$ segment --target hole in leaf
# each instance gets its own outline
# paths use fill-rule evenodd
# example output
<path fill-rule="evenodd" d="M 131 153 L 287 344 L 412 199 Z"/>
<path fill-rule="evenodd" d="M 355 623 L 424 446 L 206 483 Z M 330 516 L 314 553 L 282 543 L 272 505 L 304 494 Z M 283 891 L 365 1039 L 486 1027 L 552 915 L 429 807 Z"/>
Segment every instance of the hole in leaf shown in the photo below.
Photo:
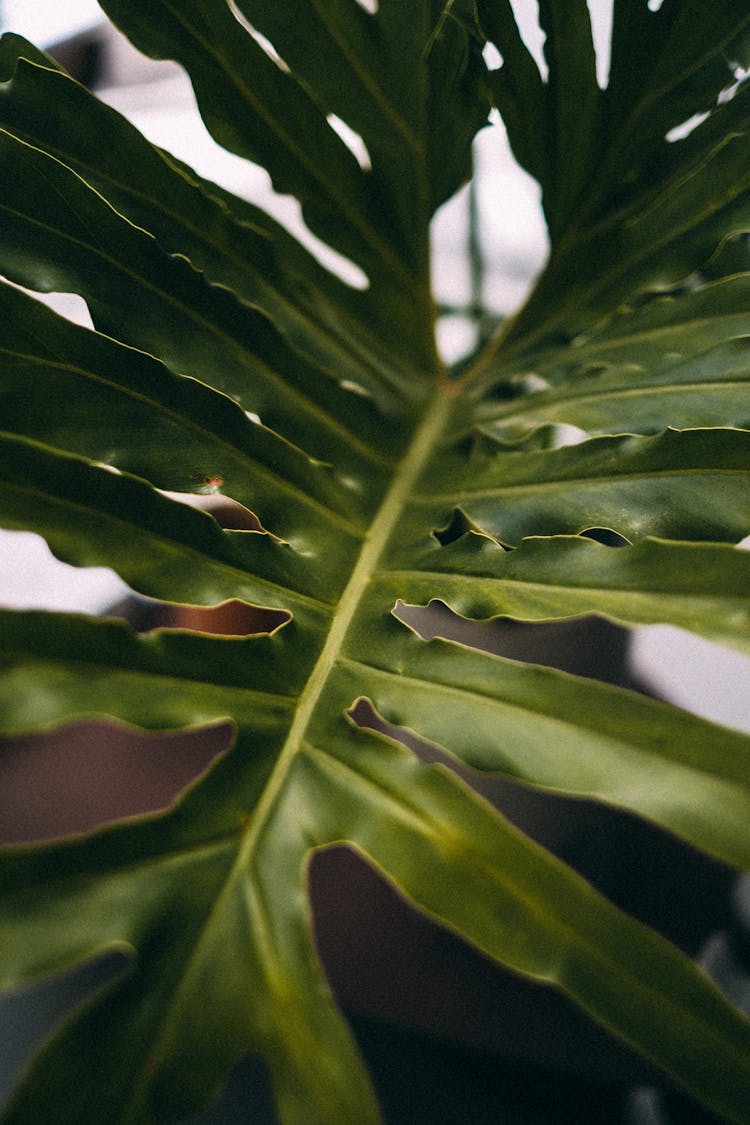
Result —
<path fill-rule="evenodd" d="M 442 546 L 446 546 L 460 538 L 469 531 L 482 531 L 479 527 L 470 520 L 461 509 L 455 508 L 447 525 L 441 529 L 434 529 L 432 535 Z"/>
<path fill-rule="evenodd" d="M 445 315 L 438 318 L 436 326 L 436 339 L 439 353 L 448 366 L 454 364 L 472 352 L 477 343 L 477 327 L 473 320 L 467 316 L 455 315 Z"/>
<path fill-rule="evenodd" d="M 372 165 L 370 155 L 364 140 L 361 135 L 351 128 L 348 124 L 335 114 L 328 114 L 327 119 L 328 123 L 356 159 L 361 169 L 368 172 L 372 170 Z"/>
<path fill-rule="evenodd" d="M 611 56 L 611 38 L 613 15 L 613 6 L 611 0 L 587 0 L 589 10 L 596 61 L 597 82 L 601 90 L 606 88 L 608 84 Z"/>
<path fill-rule="evenodd" d="M 228 0 L 228 8 L 237 21 L 250 35 L 271 61 L 285 73 L 290 74 L 290 68 L 276 50 L 271 41 L 254 27 L 248 20 L 233 0 Z"/>
<path fill-rule="evenodd" d="M 443 601 L 433 600 L 426 606 L 417 606 L 399 601 L 392 612 L 395 617 L 425 640 L 440 638 L 454 641 L 472 648 L 517 660 L 543 665 L 601 681 L 633 686 L 628 667 L 629 639 L 632 631 L 595 616 L 580 617 L 557 621 L 523 622 L 501 617 L 479 620 L 453 612 Z"/>
<path fill-rule="evenodd" d="M 514 383 L 518 386 L 520 393 L 527 395 L 543 392 L 550 388 L 550 384 L 548 380 L 535 372 L 527 372 L 513 377 Z"/>
<path fill-rule="evenodd" d="M 537 65 L 544 82 L 548 80 L 548 67 L 544 52 L 545 41 L 546 37 L 539 23 L 537 3 L 529 3 L 525 0 L 511 0 L 511 5 L 513 9 L 516 22 L 522 39 Z"/>
<path fill-rule="evenodd" d="M 187 785 L 204 773 L 213 761 L 230 747 L 233 734 L 232 724 L 225 722 L 177 733 L 148 732 L 103 719 L 89 719 L 66 724 L 43 734 L 12 736 L 0 741 L 0 791 L 3 795 L 2 843 L 19 843 L 83 833 L 111 821 L 167 808 Z"/>
<path fill-rule="evenodd" d="M 271 633 L 288 623 L 292 617 L 287 611 L 254 606 L 235 599 L 231 599 L 216 605 L 207 607 L 160 601 L 132 593 L 107 610 L 106 616 L 120 618 L 126 621 L 138 632 L 143 633 L 167 629 L 189 630 L 214 636 L 247 636 Z"/>
<path fill-rule="evenodd" d="M 504 62 L 502 54 L 494 43 L 487 42 L 484 47 L 482 53 L 485 64 L 490 72 L 500 69 Z"/>
<path fill-rule="evenodd" d="M 377 15 L 379 8 L 378 0 L 355 0 L 356 3 L 366 12 L 371 15 Z"/>
<path fill-rule="evenodd" d="M 215 606 L 208 607 L 173 605 L 169 607 L 170 620 L 160 627 L 187 629 L 212 635 L 237 636 L 271 633 L 291 621 L 291 615 L 285 611 L 252 606 L 236 600 L 230 600 Z"/>
<path fill-rule="evenodd" d="M 298 239 L 322 265 L 347 285 L 358 290 L 366 290 L 369 286 L 369 279 L 359 265 L 317 237 L 307 226 L 299 202 L 291 196 L 276 193 L 265 170 L 259 168 L 259 174 L 268 186 L 259 204 Z M 234 0 L 228 0 L 228 6 L 237 21 L 281 71 L 291 76 L 293 72 L 270 40 L 254 27 L 239 9 Z M 341 121 L 340 126 L 348 132 L 345 137 L 340 129 L 335 127 L 329 117 L 329 122 L 339 134 L 358 160 L 367 151 L 363 140 Z M 366 158 L 369 163 L 369 153 Z"/>
<path fill-rule="evenodd" d="M 36 533 L 1 529 L 0 534 L 0 564 L 3 576 L 0 604 L 5 608 L 24 609 L 40 609 L 71 612 L 95 612 L 128 589 L 114 571 L 106 567 L 78 567 L 63 562 L 54 556 L 45 540 Z"/>
<path fill-rule="evenodd" d="M 205 476 L 204 491 L 199 493 L 177 492 L 158 490 L 163 495 L 173 500 L 198 509 L 212 516 L 221 527 L 228 530 L 265 531 L 255 514 L 242 504 L 228 496 L 217 494 L 223 480 L 220 476 Z"/>
<path fill-rule="evenodd" d="M 360 729 L 386 730 L 388 725 L 377 714 L 370 700 L 362 697 L 355 701 L 353 705 L 347 713 L 348 716 Z"/>
<path fill-rule="evenodd" d="M 582 1040 L 587 1039 L 586 1056 L 589 1067 L 597 1050 L 593 1029 L 570 1004 L 560 1007 L 555 993 L 518 980 L 482 958 L 469 965 L 463 957 L 474 959 L 477 953 L 419 913 L 411 911 L 404 897 L 356 850 L 340 846 L 317 852 L 309 868 L 317 945 L 330 981 L 342 1003 L 412 1026 L 444 1031 L 469 1043 L 483 1041 L 498 1050 L 504 1037 L 511 1054 L 530 1037 L 544 1045 L 543 1056 L 547 1065 L 562 1044 L 571 1048 L 567 1066 L 579 1061 Z M 566 861 L 616 903 L 694 955 L 724 915 L 734 872 L 638 817 L 607 806 L 535 790 L 505 777 L 476 774 L 442 753 L 437 746 L 421 741 L 420 758 L 444 762 L 527 834 Z M 580 1093 L 577 1089 L 569 1120 L 580 1120 Z M 558 1104 L 542 1119 L 560 1121 Z M 494 1012 L 486 1028 L 489 1038 L 481 1031 L 489 1007 Z M 464 1121 L 467 1102 L 463 1098 L 457 1120 Z M 611 1077 L 611 1056 L 602 1073 Z M 399 741 L 405 732 L 390 729 Z M 517 1029 L 509 1028 L 508 1020 L 517 1020 Z"/>
<path fill-rule="evenodd" d="M 349 287 L 361 291 L 369 289 L 370 281 L 364 270 L 355 262 L 316 236 L 306 224 L 299 201 L 288 195 L 283 196 L 274 192 L 268 177 L 268 194 L 264 193 L 260 205 L 301 243 L 323 267 Z"/>
<path fill-rule="evenodd" d="M 309 875 L 317 948 L 335 995 L 348 1012 L 356 1012 L 353 1025 L 388 1122 L 500 1122 L 508 1118 L 509 1093 L 522 1108 L 516 1118 L 543 1121 L 580 1120 L 580 1083 L 569 1089 L 550 1079 L 548 1071 L 527 1070 L 519 1083 L 518 1049 L 572 1074 L 583 1056 L 591 1074 L 611 1075 L 614 1055 L 621 1067 L 633 1065 L 594 1024 L 559 993 L 522 978 L 496 964 L 424 913 L 417 912 L 367 858 L 353 848 L 339 845 L 315 853 Z M 600 856 L 617 814 L 595 812 L 582 822 L 580 803 L 570 802 L 569 821 L 595 829 L 590 835 Z M 505 783 L 530 810 L 525 820 L 544 825 L 549 837 L 552 799 Z M 589 1080 L 585 1115 L 605 1122 L 612 1108 Z M 557 797 L 554 808 L 568 809 Z M 413 1116 L 405 1105 L 423 1111 Z"/>
<path fill-rule="evenodd" d="M 732 100 L 750 77 L 750 68 L 737 65 L 732 68 L 733 81 L 719 93 L 717 100 L 717 105 L 722 105 Z"/>
<path fill-rule="evenodd" d="M 372 397 L 371 392 L 358 383 L 348 379 L 342 379 L 339 384 L 342 389 L 361 397 L 371 399 Z"/>
<path fill-rule="evenodd" d="M 76 324 L 93 329 L 93 322 L 86 301 L 79 294 L 68 292 L 39 292 L 20 285 L 0 275 L 2 283 L 17 289 L 38 301 L 48 306 L 59 315 Z"/>
<path fill-rule="evenodd" d="M 702 112 L 693 115 L 668 131 L 665 135 L 665 140 L 671 144 L 685 139 L 711 115 L 706 112 Z"/>
<path fill-rule="evenodd" d="M 617 548 L 631 546 L 630 541 L 612 529 L 601 527 L 594 527 L 581 532 L 581 536 L 593 540 L 606 546 Z"/>
<path fill-rule="evenodd" d="M 750 693 L 740 689 L 750 682 L 750 657 L 673 626 L 655 624 L 635 629 L 633 640 L 633 662 L 639 673 L 661 698 L 687 711 L 717 723 L 750 733 Z"/>
<path fill-rule="evenodd" d="M 549 444 L 548 448 L 556 449 L 576 445 L 588 440 L 592 436 L 581 428 L 568 423 L 561 423 L 549 426 Z"/>

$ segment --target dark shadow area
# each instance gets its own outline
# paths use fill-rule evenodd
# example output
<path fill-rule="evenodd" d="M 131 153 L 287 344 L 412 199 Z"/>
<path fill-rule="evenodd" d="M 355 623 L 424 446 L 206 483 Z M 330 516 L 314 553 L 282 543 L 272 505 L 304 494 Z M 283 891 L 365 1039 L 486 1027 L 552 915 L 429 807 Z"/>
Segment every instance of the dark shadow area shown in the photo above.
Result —
<path fill-rule="evenodd" d="M 267 1069 L 261 1059 L 253 1057 L 241 1057 L 230 1070 L 225 1087 L 217 1101 L 199 1113 L 182 1119 L 173 1125 L 251 1125 L 278 1125 L 278 1118 L 275 1110 L 272 1089 Z"/>
<path fill-rule="evenodd" d="M 354 851 L 341 847 L 317 854 L 310 870 L 318 949 L 332 985 L 359 1039 L 385 1112 L 387 1125 L 428 1122 L 450 1125 L 488 1121 L 546 1125 L 571 1122 L 622 1123 L 629 1125 L 719 1125 L 719 1119 L 673 1088 L 661 1073 L 603 1030 L 562 994 L 509 973 L 449 932 L 412 910 L 393 887 Z M 651 878 L 626 879 L 611 897 L 693 953 L 716 942 L 715 925 L 732 925 L 728 905 L 732 875 L 675 842 Z M 632 821 L 620 843 L 634 842 L 631 869 L 644 871 L 663 833 Z M 644 1106 L 656 1107 L 657 1116 L 644 1116 Z M 742 984 L 750 989 L 750 960 Z"/>
<path fill-rule="evenodd" d="M 527 1064 L 514 1064 L 482 1051 L 475 1051 L 375 1021 L 354 1017 L 352 1025 L 380 1100 L 386 1125 L 584 1125 L 614 1125 L 621 1093 L 617 1085 L 589 1079 L 584 1084 L 574 1076 Z"/>
<path fill-rule="evenodd" d="M 33 1052 L 50 1034 L 61 1021 L 87 996 L 113 980 L 127 968 L 128 958 L 123 952 L 113 951 L 56 976 L 35 983 L 24 988 L 5 992 L 0 999 L 0 1105 L 4 1102 Z"/>
<path fill-rule="evenodd" d="M 385 1125 L 584 1125 L 614 1125 L 621 1092 L 616 1085 L 589 1081 L 584 1086 L 574 1077 L 532 1066 L 508 1064 L 488 1053 L 471 1050 L 377 1020 L 346 1013 L 365 1061 L 380 1103 Z M 181 1120 L 179 1125 L 278 1125 L 267 1077 L 261 1063 L 253 1059 L 242 1059 L 231 1071 L 226 1089 L 217 1103 L 203 1113 Z"/>

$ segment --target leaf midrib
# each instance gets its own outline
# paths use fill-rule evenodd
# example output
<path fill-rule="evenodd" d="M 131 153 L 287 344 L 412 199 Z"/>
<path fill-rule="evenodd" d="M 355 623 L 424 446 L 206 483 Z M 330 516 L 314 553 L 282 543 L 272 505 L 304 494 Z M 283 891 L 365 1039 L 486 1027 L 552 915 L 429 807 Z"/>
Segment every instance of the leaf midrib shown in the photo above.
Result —
<path fill-rule="evenodd" d="M 341 597 L 331 629 L 298 701 L 298 708 L 276 762 L 253 814 L 240 836 L 235 859 L 206 914 L 196 941 L 189 951 L 172 994 L 170 1006 L 174 1006 L 184 985 L 187 969 L 200 954 L 201 945 L 207 940 L 212 926 L 221 915 L 222 904 L 250 869 L 252 858 L 264 830 L 282 793 L 293 762 L 304 747 L 304 735 L 326 684 L 329 673 L 340 659 L 344 639 L 373 573 L 417 478 L 431 455 L 446 424 L 452 406 L 451 397 L 437 390 L 394 477 L 391 485 L 372 524 L 348 583 Z"/>
<path fill-rule="evenodd" d="M 275 767 L 259 803 L 239 853 L 233 877 L 246 868 L 262 829 L 283 788 L 289 769 L 301 746 L 304 734 L 317 705 L 331 671 L 339 659 L 346 635 L 381 556 L 416 482 L 432 454 L 448 419 L 452 406 L 451 398 L 437 389 L 412 442 L 374 519 L 341 598 L 327 638 L 305 687 L 300 695 L 298 709 Z"/>
<path fill-rule="evenodd" d="M 218 894 L 208 920 L 218 917 L 221 900 L 231 893 L 235 885 L 246 873 L 263 831 L 283 790 L 292 764 L 303 745 L 303 737 L 325 686 L 329 673 L 339 659 L 344 639 L 372 575 L 414 483 L 432 452 L 446 422 L 452 405 L 449 397 L 437 391 L 381 505 L 338 605 L 338 612 L 304 689 L 299 696 L 298 707 L 285 741 L 262 795 L 241 840 L 234 863 Z M 197 955 L 198 945 L 204 938 L 205 930 L 192 952 L 191 959 Z"/>

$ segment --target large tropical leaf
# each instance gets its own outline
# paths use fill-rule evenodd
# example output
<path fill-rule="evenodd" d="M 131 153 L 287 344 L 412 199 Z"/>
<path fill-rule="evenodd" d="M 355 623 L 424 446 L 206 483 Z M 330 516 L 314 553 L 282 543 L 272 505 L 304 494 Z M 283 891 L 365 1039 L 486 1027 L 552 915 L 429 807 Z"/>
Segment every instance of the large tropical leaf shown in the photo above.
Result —
<path fill-rule="evenodd" d="M 735 2 L 615 0 L 610 85 L 600 90 L 585 3 L 541 2 L 547 68 L 544 77 L 522 41 L 508 0 L 381 0 L 375 12 L 350 0 L 181 0 L 139 5 L 107 0 L 101 6 L 142 51 L 186 67 L 205 122 L 221 145 L 267 168 L 277 189 L 297 195 L 310 230 L 362 270 L 367 285 L 355 290 L 327 271 L 275 222 L 162 152 L 17 35 L 0 43 L 0 294 L 0 521 L 44 534 L 56 556 L 76 565 L 110 565 L 140 594 L 202 607 L 234 599 L 277 611 L 272 632 L 236 637 L 159 630 L 140 637 L 122 622 L 56 614 L 3 612 L 0 633 L 0 723 L 7 737 L 43 731 L 81 716 L 103 716 L 150 731 L 232 721 L 233 745 L 166 813 L 115 824 L 86 837 L 8 849 L 2 860 L 2 983 L 16 986 L 116 947 L 131 952 L 128 972 L 80 1008 L 44 1048 L 6 1110 L 7 1122 L 150 1122 L 180 1117 L 213 1098 L 239 1055 L 257 1053 L 268 1067 L 280 1119 L 305 1125 L 378 1121 L 376 1097 L 316 956 L 306 878 L 315 851 L 343 841 L 364 854 L 410 902 L 510 969 L 556 986 L 726 1119 L 745 1121 L 750 1100 L 750 1025 L 680 951 L 613 905 L 484 802 L 447 766 L 427 765 L 395 737 L 357 726 L 355 704 L 366 698 L 393 731 L 408 727 L 470 767 L 626 808 L 737 868 L 750 868 L 750 738 L 623 690 L 415 633 L 394 609 L 440 601 L 464 617 L 556 620 L 594 613 L 625 624 L 669 623 L 747 650 L 750 555 L 736 546 L 750 531 L 749 285 L 743 239 L 750 215 L 748 143 L 750 19 Z M 527 306 L 454 373 L 438 359 L 429 266 L 431 215 L 469 177 L 471 142 L 496 104 L 518 159 L 541 181 L 552 255 Z M 251 511 L 257 530 L 228 530 L 173 496 L 222 491 Z M 78 292 L 89 303 L 95 331 L 69 324 L 20 289 Z M 341 138 L 343 121 L 367 152 L 359 160 Z M 484 43 L 500 52 L 499 69 L 485 68 Z"/>

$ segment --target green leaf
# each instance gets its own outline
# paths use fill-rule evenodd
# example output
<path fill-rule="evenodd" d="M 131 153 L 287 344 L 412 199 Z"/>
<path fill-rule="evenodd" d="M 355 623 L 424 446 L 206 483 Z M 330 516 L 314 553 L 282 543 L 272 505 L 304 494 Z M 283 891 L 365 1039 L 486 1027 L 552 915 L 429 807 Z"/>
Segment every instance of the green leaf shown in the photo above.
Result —
<path fill-rule="evenodd" d="M 540 177 L 553 246 L 550 260 L 530 301 L 506 334 L 508 341 L 523 342 L 573 335 L 616 310 L 619 303 L 634 293 L 672 286 L 699 269 L 728 235 L 748 228 L 748 172 L 743 135 L 748 126 L 749 94 L 745 85 L 730 100 L 724 93 L 736 83 L 735 71 L 750 64 L 750 16 L 728 0 L 707 8 L 696 0 L 661 5 L 656 13 L 626 1 L 615 4 L 610 80 L 607 91 L 595 91 L 587 14 L 582 3 L 570 19 L 568 5 L 552 0 L 541 7 L 551 44 L 546 50 L 551 72 L 546 88 L 547 142 L 553 146 Z M 538 133 L 539 106 L 534 98 L 509 124 L 514 149 L 523 160 L 524 145 L 517 135 L 528 127 Z M 676 130 L 698 113 L 707 117 L 689 136 L 674 140 Z M 502 54 L 504 26 L 489 19 L 488 30 Z M 567 39 L 579 41 L 561 66 L 556 53 Z M 567 143 L 558 150 L 549 138 L 563 128 Z M 479 4 L 480 15 L 492 9 L 490 2 Z M 585 127 L 576 133 L 577 111 Z"/>
<path fill-rule="evenodd" d="M 1 211 L 4 215 L 2 260 L 4 273 L 14 282 L 44 291 L 57 290 L 79 292 L 87 301 L 97 327 L 124 342 L 157 354 L 178 372 L 202 379 L 238 399 L 246 410 L 261 415 L 268 425 L 282 427 L 297 444 L 313 444 L 312 454 L 324 457 L 340 432 L 339 421 L 353 397 L 332 376 L 289 347 L 265 316 L 242 302 L 228 289 L 210 284 L 186 259 L 162 251 L 150 235 L 126 221 L 98 194 L 58 161 L 0 130 L 0 164 L 6 188 Z M 45 184 L 50 191 L 36 195 L 28 191 L 28 181 Z"/>
<path fill-rule="evenodd" d="M 606 326 L 575 339 L 570 346 L 550 349 L 526 363 L 495 366 L 476 382 L 486 396 L 478 408 L 484 427 L 507 441 L 545 423 L 574 425 L 592 434 L 611 433 L 616 428 L 627 432 L 652 433 L 678 421 L 681 427 L 750 426 L 750 393 L 747 383 L 747 304 L 750 286 L 750 274 L 743 273 L 657 300 L 618 316 Z"/>
<path fill-rule="evenodd" d="M 0 74 L 8 76 L 0 85 L 0 122 L 9 132 L 62 161 L 102 194 L 131 222 L 152 234 L 164 249 L 186 256 L 213 281 L 231 287 L 241 298 L 264 309 L 301 349 L 379 396 L 385 410 L 389 399 L 371 370 L 375 366 L 386 387 L 404 388 L 405 347 L 390 354 L 382 330 L 397 323 L 404 341 L 412 335 L 413 319 L 404 315 L 404 306 L 370 289 L 362 293 L 351 290 L 321 266 L 273 219 L 247 202 L 228 195 L 150 144 L 128 121 L 60 71 L 51 69 L 52 61 L 21 38 L 8 33 L 0 42 Z M 304 278 L 314 278 L 313 288 Z"/>
<path fill-rule="evenodd" d="M 600 108 L 589 12 L 585 0 L 563 3 L 558 0 L 541 0 L 539 11 L 540 24 L 545 34 L 545 57 L 549 68 L 548 83 L 551 117 L 548 136 L 552 151 L 547 154 L 545 184 L 545 206 L 551 239 L 555 239 L 564 229 L 579 200 L 591 167 L 597 158 Z"/>
<path fill-rule="evenodd" d="M 427 644 L 395 625 L 374 620 L 352 636 L 335 680 L 342 699 L 357 691 L 367 694 L 386 722 L 411 729 L 479 770 L 494 771 L 574 796 L 592 798 L 627 809 L 664 826 L 692 844 L 738 867 L 750 866 L 750 840 L 746 831 L 750 809 L 750 738 L 621 689 L 438 641 Z"/>
<path fill-rule="evenodd" d="M 499 49 L 504 64 L 489 74 L 487 81 L 503 119 L 513 151 L 519 161 L 541 184 L 549 174 L 548 155 L 550 140 L 547 91 L 538 69 L 519 32 L 510 0 L 497 0 L 493 3 L 479 0 L 477 6 L 482 28 L 487 39 Z"/>
<path fill-rule="evenodd" d="M 443 547 L 435 541 L 419 550 L 397 551 L 391 556 L 392 576 L 382 576 L 393 598 L 407 581 L 411 595 L 421 600 L 440 598 L 464 616 L 483 618 L 503 615 L 527 621 L 555 620 L 594 612 L 626 625 L 671 624 L 745 651 L 750 641 L 750 607 L 747 596 L 750 573 L 750 553 L 724 544 L 682 543 L 645 539 L 632 546 L 615 549 L 587 538 L 572 536 L 526 538 L 515 551 L 507 552 L 489 537 L 471 531 Z"/>
<path fill-rule="evenodd" d="M 52 450 L 33 442 L 0 434 L 0 450 L 6 470 L 0 489 L 0 508 L 6 526 L 22 530 L 39 528 L 58 557 L 75 565 L 101 566 L 116 563 L 121 576 L 145 594 L 166 599 L 170 593 L 180 601 L 213 604 L 237 595 L 249 602 L 280 608 L 295 605 L 298 595 L 318 608 L 333 601 L 340 590 L 340 576 L 356 551 L 357 537 L 343 533 L 337 520 L 327 536 L 339 546 L 316 559 L 314 547 L 307 551 L 302 534 L 322 535 L 312 508 L 300 497 L 301 509 L 288 494 L 276 498 L 291 521 L 292 545 L 259 532 L 223 531 L 210 516 L 158 494 L 144 481 L 99 467 L 72 455 Z M 318 513 L 324 524 L 331 517 Z"/>
<path fill-rule="evenodd" d="M 429 467 L 405 517 L 406 526 L 441 528 L 459 496 L 461 512 L 488 533 L 508 544 L 517 544 L 523 536 L 575 533 L 598 527 L 610 528 L 629 540 L 651 535 L 678 539 L 739 540 L 746 534 L 750 521 L 748 474 L 750 467 L 750 431 L 738 430 L 667 431 L 650 439 L 635 436 L 601 437 L 578 445 L 550 451 L 499 451 L 474 441 L 450 450 L 444 449 Z"/>
<path fill-rule="evenodd" d="M 346 421 L 368 437 L 369 445 L 340 423 L 333 425 L 342 457 L 336 471 L 308 457 L 262 425 L 256 423 L 228 397 L 191 378 L 180 378 L 149 356 L 72 325 L 10 286 L 0 286 L 0 305 L 5 329 L 0 349 L 5 373 L 0 394 L 6 428 L 50 445 L 62 444 L 72 451 L 112 467 L 146 477 L 160 488 L 183 492 L 210 492 L 212 480 L 254 511 L 279 535 L 294 534 L 287 521 L 293 509 L 278 512 L 279 489 L 306 509 L 311 504 L 330 509 L 328 517 L 360 524 L 382 488 L 385 462 L 373 445 L 380 438 L 381 422 L 369 403 L 350 393 Z M 35 392 L 40 379 L 50 400 L 65 407 L 52 412 Z M 355 476 L 341 470 L 360 464 Z"/>
<path fill-rule="evenodd" d="M 63 722 L 79 712 L 92 715 L 108 713 L 122 721 L 155 730 L 210 723 L 231 714 L 241 739 L 259 747 L 280 722 L 289 725 L 299 684 L 295 681 L 289 659 L 290 651 L 305 644 L 296 624 L 290 624 L 272 635 L 247 638 L 218 638 L 165 630 L 138 637 L 122 622 L 39 612 L 20 613 L 2 610 L 3 712 L 5 730 L 16 735 Z M 262 672 L 263 687 L 255 691 L 248 686 L 250 681 L 260 684 Z M 35 686 L 29 695 L 29 681 Z"/>
<path fill-rule="evenodd" d="M 745 1073 L 749 1033 L 746 1022 L 731 1010 L 686 958 L 611 906 L 583 881 L 504 822 L 448 775 L 417 762 L 407 751 L 347 730 L 342 719 L 315 721 L 282 779 L 277 767 L 261 791 L 258 754 L 274 749 L 260 736 L 238 761 L 238 748 L 162 823 L 153 820 L 101 832 L 88 843 L 75 841 L 10 854 L 6 863 L 5 959 L 13 980 L 123 942 L 140 949 L 139 964 L 110 992 L 82 1010 L 44 1059 L 51 1075 L 66 1073 L 85 1041 L 89 1067 L 110 1068 L 116 1051 L 120 1079 L 105 1088 L 91 1086 L 75 1110 L 89 1118 L 105 1110 L 129 1122 L 148 1118 L 168 1105 L 173 1112 L 212 1092 L 215 1071 L 240 1049 L 264 1049 L 285 1120 L 323 1122 L 356 1106 L 363 1120 L 376 1119 L 352 1051 L 314 967 L 302 878 L 308 850 L 337 840 L 340 833 L 371 857 L 411 899 L 519 972 L 559 985 L 649 1053 L 668 1058 L 688 1082 L 719 1105 L 726 1103 L 724 1073 L 713 1078 L 701 1046 L 708 1042 Z M 9 1108 L 10 1122 L 53 1111 L 49 1087 L 42 1084 Z M 180 949 L 166 958 L 164 942 L 142 944 L 167 903 Z M 159 635 L 147 639 L 151 669 L 172 666 Z M 115 632 L 105 623 L 98 649 L 106 660 L 108 640 L 117 642 L 120 667 L 128 659 Z M 227 800 L 227 766 L 233 761 L 245 784 Z M 69 915 L 76 920 L 49 934 L 43 917 Z M 223 792 L 223 825 L 203 806 Z M 106 1011 L 117 1019 L 115 1035 L 96 1035 Z M 314 1092 L 312 1068 L 329 1076 L 325 1091 Z M 339 701 L 349 695 L 336 676 L 327 689 Z M 653 1023 L 666 1004 L 672 1019 L 656 1031 Z M 228 946 L 242 950 L 242 959 L 222 956 Z M 620 1013 L 624 1003 L 631 1015 L 625 1027 Z M 275 790 L 272 812 L 266 803 Z"/>
<path fill-rule="evenodd" d="M 679 950 L 628 915 L 491 809 L 447 765 L 428 765 L 398 739 L 407 727 L 457 763 L 631 811 L 737 868 L 749 868 L 749 738 L 630 692 L 416 634 L 393 615 L 396 605 L 440 602 L 470 619 L 561 620 L 592 613 L 629 626 L 665 622 L 748 651 L 750 555 L 736 546 L 750 531 L 750 407 L 747 352 L 750 84 L 750 19 L 732 2 L 615 3 L 610 84 L 598 87 L 587 4 L 544 0 L 539 9 L 547 73 L 531 59 L 506 0 L 381 0 L 373 12 L 352 1 L 164 0 L 145 6 L 107 0 L 102 6 L 147 55 L 178 60 L 189 72 L 203 118 L 219 143 L 267 168 L 278 191 L 294 193 L 313 232 L 367 275 L 361 291 L 335 277 L 272 219 L 159 149 L 15 34 L 0 41 L 0 331 L 0 523 L 41 533 L 57 556 L 78 566 L 111 565 L 136 591 L 167 602 L 208 606 L 234 600 L 278 610 L 272 632 L 235 637 L 169 629 L 138 636 L 122 622 L 48 613 L 0 613 L 0 733 L 14 740 L 94 717 L 153 732 L 231 723 L 233 743 L 165 812 L 110 825 L 83 837 L 6 849 L 0 859 L 0 980 L 9 987 L 55 973 L 112 948 L 127 952 L 126 971 L 71 1014 L 40 1052 L 5 1110 L 7 1123 L 143 1124 L 189 1116 L 217 1096 L 233 1062 L 250 1053 L 267 1067 L 280 1121 L 308 1125 L 381 1119 L 370 1081 L 317 957 L 308 891 L 308 867 L 316 851 L 341 843 L 359 851 L 411 904 L 505 967 L 558 988 L 724 1119 L 744 1122 L 750 1100 L 750 1024 Z M 518 158 L 541 182 L 552 256 L 527 304 L 479 354 L 448 373 L 436 351 L 429 226 L 435 211 L 470 176 L 472 140 L 494 100 Z M 231 531 L 171 495 L 219 493 L 246 506 L 260 529 Z M 16 286 L 82 295 L 96 329 L 70 325 Z M 389 725 L 379 734 L 356 725 L 354 705 L 367 698 Z M 482 61 L 486 41 L 502 56 L 493 72 Z M 703 121 L 679 140 L 679 128 L 697 113 Z M 606 529 L 623 547 L 592 541 Z"/>
<path fill-rule="evenodd" d="M 428 335 L 431 310 L 425 284 L 428 268 L 427 226 L 434 208 L 468 175 L 467 145 L 487 114 L 487 105 L 476 91 L 482 71 L 478 44 L 455 19 L 442 20 L 440 0 L 425 0 L 406 17 L 394 4 L 385 4 L 376 21 L 348 3 L 286 7 L 283 40 L 277 44 L 283 60 L 289 50 L 291 69 L 277 65 L 220 0 L 196 0 L 179 6 L 165 0 L 137 12 L 130 5 L 111 0 L 101 6 L 135 43 L 153 57 L 176 58 L 189 70 L 205 125 L 222 145 L 267 167 L 277 191 L 297 194 L 312 231 L 362 266 L 374 286 L 385 283 L 413 305 Z M 332 110 L 362 136 L 370 154 L 371 168 L 362 170 L 326 119 Z M 239 9 L 272 44 L 280 27 L 272 5 L 248 2 Z M 307 67 L 299 71 L 300 51 L 291 27 L 305 34 Z M 336 90 L 332 105 L 325 62 L 333 56 Z M 434 130 L 431 116 L 436 100 L 441 108 L 438 131 Z M 435 351 L 425 343 L 425 356 L 432 358 Z"/>
<path fill-rule="evenodd" d="M 377 205 L 377 196 L 355 158 L 327 122 L 318 101 L 295 75 L 278 65 L 246 31 L 226 5 L 213 0 L 197 0 L 178 6 L 166 0 L 139 10 L 117 2 L 104 5 L 106 12 L 125 30 L 133 42 L 154 57 L 178 59 L 190 73 L 202 113 L 209 129 L 223 146 L 270 169 L 277 190 L 300 197 L 312 228 L 329 243 L 361 264 L 366 271 L 394 273 L 399 282 L 409 286 L 409 277 L 395 249 L 393 228 Z"/>

